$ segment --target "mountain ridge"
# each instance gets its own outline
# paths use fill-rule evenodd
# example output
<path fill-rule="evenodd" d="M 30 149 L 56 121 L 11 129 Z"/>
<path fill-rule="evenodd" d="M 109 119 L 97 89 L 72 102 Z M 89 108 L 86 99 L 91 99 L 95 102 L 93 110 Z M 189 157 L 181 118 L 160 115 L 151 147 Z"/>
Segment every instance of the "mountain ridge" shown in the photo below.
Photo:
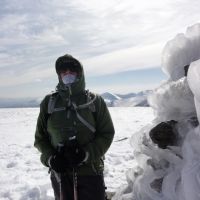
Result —
<path fill-rule="evenodd" d="M 120 94 L 116 94 L 110 93 L 108 95 L 108 92 L 101 94 L 101 95 L 104 99 L 106 103 L 109 107 L 133 107 L 138 106 L 145 107 L 149 106 L 148 100 L 147 99 L 148 95 L 152 93 L 152 90 L 144 90 L 146 91 L 141 91 L 137 93 Z"/>
<path fill-rule="evenodd" d="M 153 91 L 149 90 L 145 90 L 147 91 L 142 91 L 137 93 L 117 94 L 109 92 L 107 92 L 100 94 L 105 101 L 108 107 L 122 107 L 145 106 L 149 106 L 147 99 L 147 96 Z M 18 108 L 35 107 L 39 107 L 40 103 L 42 100 L 42 98 L 0 98 L 0 108 Z"/>

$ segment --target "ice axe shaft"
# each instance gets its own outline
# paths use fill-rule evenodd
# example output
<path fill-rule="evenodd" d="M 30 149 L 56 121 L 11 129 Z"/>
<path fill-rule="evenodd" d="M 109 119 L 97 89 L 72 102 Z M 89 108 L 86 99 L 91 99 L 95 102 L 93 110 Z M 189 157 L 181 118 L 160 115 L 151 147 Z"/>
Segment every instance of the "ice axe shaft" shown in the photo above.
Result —
<path fill-rule="evenodd" d="M 58 173 L 57 176 L 58 174 L 59 188 L 59 192 L 60 194 L 59 193 L 60 199 L 60 200 L 64 200 L 63 196 L 62 187 L 62 173 Z M 64 146 L 64 144 L 62 143 L 58 143 L 57 150 L 60 155 L 63 154 Z"/>
<path fill-rule="evenodd" d="M 78 200 L 78 196 L 77 185 L 77 172 L 75 168 L 73 168 L 73 182 L 74 196 L 74 200 Z"/>

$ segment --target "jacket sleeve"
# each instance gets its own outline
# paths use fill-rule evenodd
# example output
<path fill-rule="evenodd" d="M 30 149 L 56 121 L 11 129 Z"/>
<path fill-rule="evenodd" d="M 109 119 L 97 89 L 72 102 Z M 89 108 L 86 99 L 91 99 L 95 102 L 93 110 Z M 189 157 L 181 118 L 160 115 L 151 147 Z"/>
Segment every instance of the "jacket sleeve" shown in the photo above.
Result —
<path fill-rule="evenodd" d="M 102 98 L 103 97 L 97 96 L 97 99 L 95 103 L 96 111 L 96 128 L 95 137 L 85 148 L 85 152 L 86 150 L 89 154 L 88 160 L 85 162 L 88 162 L 96 160 L 103 156 L 105 156 L 104 155 L 110 146 L 112 142 L 114 135 L 115 132 L 112 120 L 108 109 L 106 104 Z"/>
<path fill-rule="evenodd" d="M 49 157 L 55 153 L 55 151 L 51 144 L 49 136 L 47 131 L 47 127 L 48 113 L 47 114 L 48 101 L 49 97 L 47 95 L 43 100 L 40 105 L 40 112 L 38 118 L 36 127 L 35 136 L 34 146 L 41 152 L 41 156 L 40 158 L 42 163 L 46 166 L 48 166 L 47 162 Z"/>

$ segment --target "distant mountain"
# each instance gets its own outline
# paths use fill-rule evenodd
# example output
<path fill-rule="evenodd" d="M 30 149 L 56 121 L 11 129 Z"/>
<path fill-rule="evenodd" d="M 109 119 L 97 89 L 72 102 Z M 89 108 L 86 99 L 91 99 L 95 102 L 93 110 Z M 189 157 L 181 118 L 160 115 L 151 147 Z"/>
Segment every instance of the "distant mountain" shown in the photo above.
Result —
<path fill-rule="evenodd" d="M 22 98 L 16 99 L 6 98 L 2 98 L 4 99 L 0 99 L 0 108 L 14 108 L 29 107 L 38 107 L 42 99 L 40 98 L 36 98 L 38 99 L 34 98 L 35 99 L 29 98 Z"/>
<path fill-rule="evenodd" d="M 116 94 L 117 96 L 123 99 L 125 99 L 137 96 L 137 94 L 135 93 L 130 93 L 126 94 Z"/>
<path fill-rule="evenodd" d="M 113 102 L 114 102 L 121 99 L 122 98 L 117 95 L 112 93 L 107 92 L 102 94 L 101 95 L 105 101 L 107 105 L 112 107 L 113 105 L 114 107 Z"/>
<path fill-rule="evenodd" d="M 124 107 L 143 106 L 149 106 L 147 99 L 147 96 L 153 91 L 148 90 L 147 91 L 143 91 L 138 93 L 120 94 L 116 94 L 107 92 L 102 94 L 101 95 L 109 107 Z M 0 108 L 11 108 L 30 107 L 39 107 L 40 101 L 41 103 L 42 98 L 23 98 L 15 99 L 7 98 L 4 98 L 0 99 Z"/>
<path fill-rule="evenodd" d="M 152 91 L 150 90 L 145 90 L 147 91 L 142 91 L 138 93 L 134 93 L 124 94 L 123 95 L 119 94 L 108 93 L 104 93 L 101 95 L 104 99 L 108 106 L 115 107 L 129 107 L 140 106 L 144 107 L 149 106 L 149 104 L 147 100 L 148 95 L 152 93 Z"/>

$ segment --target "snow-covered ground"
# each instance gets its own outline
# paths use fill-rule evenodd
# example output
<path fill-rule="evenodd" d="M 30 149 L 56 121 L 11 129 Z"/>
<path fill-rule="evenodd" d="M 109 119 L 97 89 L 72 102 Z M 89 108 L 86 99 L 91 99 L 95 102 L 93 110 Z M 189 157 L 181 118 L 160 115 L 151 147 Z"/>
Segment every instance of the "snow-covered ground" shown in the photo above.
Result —
<path fill-rule="evenodd" d="M 0 200 L 53 200 L 53 192 L 51 188 L 49 176 L 47 168 L 43 167 L 39 160 L 40 154 L 33 146 L 34 138 L 34 134 L 39 108 L 15 108 L 10 109 L 0 109 L 0 143 L 1 141 L 0 150 Z M 133 149 L 129 143 L 129 138 L 141 129 L 142 127 L 151 122 L 154 117 L 153 112 L 151 108 L 137 107 L 132 107 L 128 108 L 110 108 L 111 113 L 116 131 L 114 142 L 106 155 L 105 166 L 105 181 L 109 191 L 113 192 L 121 185 L 126 184 L 126 180 L 125 172 L 129 169 L 134 167 L 135 163 L 132 151 Z"/>

